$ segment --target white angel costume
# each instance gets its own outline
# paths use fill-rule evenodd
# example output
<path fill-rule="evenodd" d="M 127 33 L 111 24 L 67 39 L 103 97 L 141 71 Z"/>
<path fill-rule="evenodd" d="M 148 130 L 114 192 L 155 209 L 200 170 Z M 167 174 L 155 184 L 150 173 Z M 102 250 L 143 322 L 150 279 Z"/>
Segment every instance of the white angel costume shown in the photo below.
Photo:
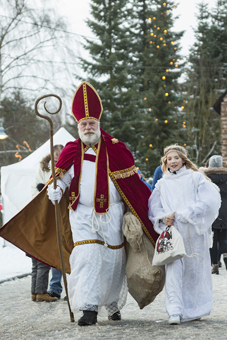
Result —
<path fill-rule="evenodd" d="M 126 258 L 125 252 L 123 244 L 124 240 L 122 229 L 122 223 L 124 211 L 124 205 L 121 197 L 110 178 L 109 179 L 110 207 L 107 213 L 103 215 L 97 215 L 94 210 L 93 204 L 95 184 L 96 163 L 88 160 L 83 160 L 82 173 L 80 184 L 80 196 L 78 205 L 75 211 L 70 210 L 69 216 L 74 245 L 75 245 L 70 257 L 71 274 L 67 278 L 69 299 L 72 311 L 81 310 L 100 311 L 100 307 L 105 306 L 110 316 L 122 308 L 126 302 L 127 294 L 127 280 L 125 272 Z M 69 169 L 62 178 L 57 179 L 57 184 L 64 191 L 69 187 L 74 175 L 74 165 Z M 86 152 L 86 154 L 97 155 L 91 147 Z M 54 185 L 50 184 L 48 190 Z"/>
<path fill-rule="evenodd" d="M 169 316 L 179 315 L 182 322 L 196 319 L 210 314 L 212 306 L 212 288 L 211 263 L 209 250 L 211 237 L 211 225 L 218 215 L 221 202 L 220 196 L 218 188 L 204 177 L 200 172 L 194 171 L 184 166 L 175 173 L 166 173 L 157 183 L 154 190 L 149 199 L 149 217 L 153 224 L 156 232 L 160 233 L 165 229 L 164 218 L 175 211 L 175 220 L 173 224 L 183 237 L 186 252 L 188 256 L 194 253 L 198 255 L 183 258 L 166 265 L 165 300 L 166 310 Z"/>

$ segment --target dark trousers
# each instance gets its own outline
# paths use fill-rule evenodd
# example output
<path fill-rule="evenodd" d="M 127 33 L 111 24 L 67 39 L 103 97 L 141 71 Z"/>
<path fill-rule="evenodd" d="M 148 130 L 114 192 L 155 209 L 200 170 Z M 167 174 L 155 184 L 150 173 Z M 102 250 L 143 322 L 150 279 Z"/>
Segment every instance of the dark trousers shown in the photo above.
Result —
<path fill-rule="evenodd" d="M 48 285 L 49 273 L 50 267 L 47 265 L 33 258 L 32 259 L 32 273 L 31 290 L 31 294 L 37 295 L 38 294 L 45 294 L 47 291 Z"/>
<path fill-rule="evenodd" d="M 213 229 L 214 234 L 213 237 L 213 246 L 210 250 L 211 260 L 212 264 L 218 264 L 219 260 L 220 259 L 219 254 L 227 253 L 227 229 Z"/>

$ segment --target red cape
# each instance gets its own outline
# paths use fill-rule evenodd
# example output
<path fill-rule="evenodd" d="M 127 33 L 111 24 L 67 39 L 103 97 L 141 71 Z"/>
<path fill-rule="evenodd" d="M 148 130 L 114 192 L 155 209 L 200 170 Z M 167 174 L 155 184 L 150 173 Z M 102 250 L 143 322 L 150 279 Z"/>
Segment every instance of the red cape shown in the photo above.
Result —
<path fill-rule="evenodd" d="M 45 187 L 35 198 L 14 217 L 0 229 L 0 235 L 7 240 L 37 259 L 54 267 L 61 269 L 60 261 L 58 252 L 57 239 L 55 228 L 54 207 L 47 197 Z M 131 153 L 123 143 L 115 139 L 102 130 L 101 131 L 102 137 L 105 143 L 109 160 L 109 175 L 122 198 L 131 211 L 140 221 L 144 231 L 154 246 L 159 235 L 154 231 L 153 226 L 148 217 L 148 202 L 151 192 L 144 182 L 140 180 L 136 170 L 133 157 Z M 66 271 L 70 273 L 69 261 L 69 257 L 73 247 L 72 235 L 70 229 L 67 206 L 68 204 L 68 195 L 64 195 L 60 203 L 61 214 L 61 230 L 63 250 L 65 261 Z M 65 173 L 76 161 L 78 150 L 78 146 L 81 142 L 79 138 L 76 141 L 68 143 L 62 151 L 56 167 L 56 173 L 57 177 Z"/>

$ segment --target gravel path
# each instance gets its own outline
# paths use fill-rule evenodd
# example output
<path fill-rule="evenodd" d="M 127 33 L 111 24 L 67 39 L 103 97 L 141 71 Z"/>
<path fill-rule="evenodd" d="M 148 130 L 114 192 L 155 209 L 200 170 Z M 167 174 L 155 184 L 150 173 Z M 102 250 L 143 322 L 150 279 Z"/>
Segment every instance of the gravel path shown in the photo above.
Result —
<path fill-rule="evenodd" d="M 30 301 L 30 286 L 31 278 L 30 276 L 6 282 L 0 284 L 0 339 L 9 340 L 32 340 L 37 339 L 41 340 L 52 339 L 56 340 L 79 339 L 88 340 L 105 339 L 116 339 L 173 340 L 177 339 L 184 340 L 189 340 L 193 339 L 200 340 L 210 339 L 227 340 L 227 272 L 224 268 L 220 268 L 220 275 L 212 275 L 214 292 L 213 307 L 211 315 L 203 318 L 199 321 L 188 322 L 177 326 L 169 326 L 167 316 L 164 305 L 164 291 L 158 295 L 155 301 L 141 311 L 133 298 L 129 294 L 126 306 L 122 311 L 122 320 L 117 322 L 112 321 L 102 318 L 98 318 L 98 324 L 94 326 L 84 327 L 79 327 L 76 322 L 81 315 L 80 311 L 75 316 L 76 323 L 70 322 L 69 314 L 67 304 L 62 299 L 52 303 L 43 302 L 39 303 Z"/>

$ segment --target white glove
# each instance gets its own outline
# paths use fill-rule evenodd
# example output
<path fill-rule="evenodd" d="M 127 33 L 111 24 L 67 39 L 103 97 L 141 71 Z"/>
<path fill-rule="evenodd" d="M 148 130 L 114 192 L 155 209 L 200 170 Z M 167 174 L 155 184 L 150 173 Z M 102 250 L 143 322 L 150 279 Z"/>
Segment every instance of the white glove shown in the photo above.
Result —
<path fill-rule="evenodd" d="M 59 203 L 62 197 L 63 192 L 61 188 L 58 185 L 56 189 L 52 188 L 54 187 L 48 186 L 47 193 L 49 199 L 53 204 L 54 205 L 55 205 L 55 201 L 59 201 L 57 202 Z"/>

